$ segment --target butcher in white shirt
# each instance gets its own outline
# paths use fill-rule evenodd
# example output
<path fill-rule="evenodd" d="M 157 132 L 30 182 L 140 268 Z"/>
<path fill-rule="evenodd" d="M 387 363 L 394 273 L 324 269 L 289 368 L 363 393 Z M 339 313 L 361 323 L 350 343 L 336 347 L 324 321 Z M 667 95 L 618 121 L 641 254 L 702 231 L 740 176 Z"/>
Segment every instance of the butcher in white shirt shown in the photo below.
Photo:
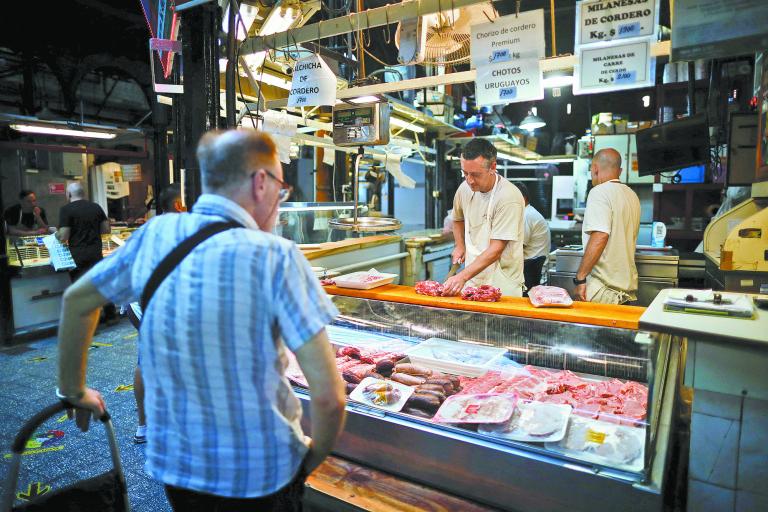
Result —
<path fill-rule="evenodd" d="M 528 189 L 524 183 L 519 181 L 514 183 L 518 188 L 523 196 L 525 202 L 524 217 L 524 237 L 523 248 L 525 285 L 527 290 L 540 284 L 543 267 L 550 250 L 551 238 L 549 226 L 545 219 L 530 203 Z"/>
<path fill-rule="evenodd" d="M 593 187 L 588 195 L 582 230 L 584 254 L 575 278 L 574 299 L 607 304 L 622 304 L 637 300 L 638 278 L 635 261 L 635 253 L 641 213 L 638 196 L 627 185 L 620 183 L 621 165 L 621 156 L 615 149 L 607 148 L 597 152 L 592 161 L 590 169 Z"/>

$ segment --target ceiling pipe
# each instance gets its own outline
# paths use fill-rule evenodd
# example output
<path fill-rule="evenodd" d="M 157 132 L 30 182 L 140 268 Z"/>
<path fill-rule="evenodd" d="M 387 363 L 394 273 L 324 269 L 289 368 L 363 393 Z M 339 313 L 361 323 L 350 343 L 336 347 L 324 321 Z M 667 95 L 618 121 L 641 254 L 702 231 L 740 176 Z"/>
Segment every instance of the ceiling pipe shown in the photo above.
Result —
<path fill-rule="evenodd" d="M 93 154 L 99 156 L 129 157 L 143 159 L 149 158 L 149 152 L 146 146 L 146 137 L 145 139 L 145 149 L 142 151 L 132 151 L 103 148 L 93 148 L 77 146 L 73 146 L 20 142 L 0 141 L 0 148 L 5 149 L 38 150 L 67 153 Z"/>

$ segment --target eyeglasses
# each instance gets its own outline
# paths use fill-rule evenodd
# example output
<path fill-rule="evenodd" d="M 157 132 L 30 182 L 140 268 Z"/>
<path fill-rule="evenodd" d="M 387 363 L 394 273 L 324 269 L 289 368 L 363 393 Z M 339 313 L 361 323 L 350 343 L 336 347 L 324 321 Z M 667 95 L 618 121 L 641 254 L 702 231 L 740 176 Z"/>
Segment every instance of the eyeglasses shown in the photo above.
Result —
<path fill-rule="evenodd" d="M 279 183 L 281 187 L 278 198 L 280 203 L 287 201 L 293 191 L 293 187 L 289 184 L 278 178 L 272 173 L 266 169 L 261 169 L 270 177 Z M 254 171 L 251 175 L 251 179 L 257 172 L 258 171 Z"/>

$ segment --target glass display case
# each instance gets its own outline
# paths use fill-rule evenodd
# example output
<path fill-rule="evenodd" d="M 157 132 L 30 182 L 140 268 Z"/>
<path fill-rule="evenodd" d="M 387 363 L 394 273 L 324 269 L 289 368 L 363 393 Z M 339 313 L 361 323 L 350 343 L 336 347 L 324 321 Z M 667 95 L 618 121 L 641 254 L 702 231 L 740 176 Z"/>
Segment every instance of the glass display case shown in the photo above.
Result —
<path fill-rule="evenodd" d="M 275 234 L 282 237 L 293 241 L 298 244 L 312 244 L 337 241 L 352 237 L 356 237 L 358 233 L 334 229 L 329 226 L 329 220 L 336 218 L 351 217 L 354 204 L 350 202 L 342 203 L 294 202 L 287 202 L 280 205 L 278 221 L 275 228 Z M 362 214 L 365 208 L 361 207 L 359 213 Z"/>
<path fill-rule="evenodd" d="M 349 399 L 347 425 L 335 452 L 344 458 L 492 506 L 515 510 L 662 510 L 670 418 L 675 405 L 680 349 L 669 338 L 633 330 L 438 308 L 334 295 L 332 299 L 341 313 L 328 331 L 337 352 L 337 366 L 357 400 Z M 358 381 L 369 377 L 410 384 L 401 407 L 385 407 L 361 398 Z M 420 381 L 396 377 L 399 364 L 418 365 L 401 367 Z M 308 393 L 298 385 L 296 390 L 309 416 Z M 378 363 L 388 357 L 397 364 L 393 374 L 391 365 Z"/>

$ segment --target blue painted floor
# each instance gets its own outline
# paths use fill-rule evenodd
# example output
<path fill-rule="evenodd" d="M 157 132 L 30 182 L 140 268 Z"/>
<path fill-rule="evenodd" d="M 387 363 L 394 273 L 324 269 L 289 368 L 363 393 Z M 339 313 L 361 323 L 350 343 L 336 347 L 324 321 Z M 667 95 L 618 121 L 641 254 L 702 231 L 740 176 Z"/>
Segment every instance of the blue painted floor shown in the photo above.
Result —
<path fill-rule="evenodd" d="M 99 327 L 89 354 L 88 385 L 97 389 L 103 394 L 112 417 L 121 454 L 132 511 L 163 512 L 170 510 L 161 485 L 146 475 L 143 470 L 145 445 L 134 445 L 132 438 L 137 424 L 135 403 L 131 388 L 123 390 L 121 386 L 132 386 L 133 371 L 136 363 L 136 331 L 126 318 L 113 327 Z M 104 428 L 97 421 L 88 433 L 81 433 L 66 416 L 50 420 L 41 427 L 27 447 L 26 455 L 22 457 L 22 467 L 16 487 L 17 498 L 47 492 L 102 473 L 112 466 Z M 10 462 L 10 444 L 22 424 L 43 408 L 55 402 L 54 393 L 57 371 L 57 349 L 55 336 L 38 341 L 13 346 L 0 350 L 0 451 L 0 486 L 4 492 L 9 484 L 7 478 Z"/>

